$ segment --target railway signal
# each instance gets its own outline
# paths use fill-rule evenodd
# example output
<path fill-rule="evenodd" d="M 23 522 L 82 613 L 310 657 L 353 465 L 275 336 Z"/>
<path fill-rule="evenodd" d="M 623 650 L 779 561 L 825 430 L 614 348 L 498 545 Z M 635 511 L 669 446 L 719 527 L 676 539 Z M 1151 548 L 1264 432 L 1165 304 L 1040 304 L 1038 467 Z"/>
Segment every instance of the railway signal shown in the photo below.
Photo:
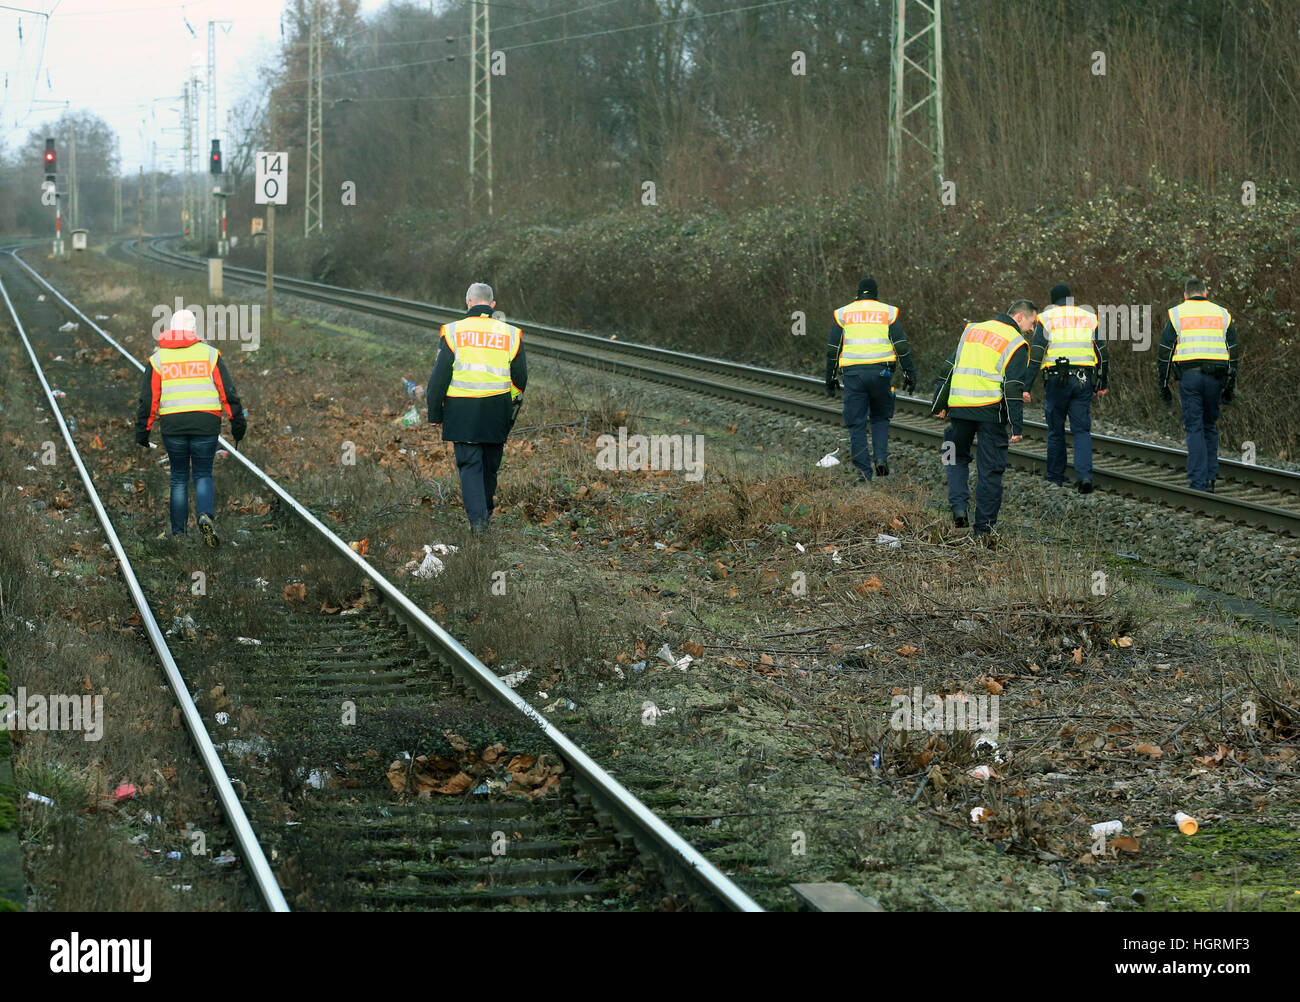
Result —
<path fill-rule="evenodd" d="M 214 175 L 219 175 L 223 173 L 222 164 L 222 156 L 219 139 L 213 139 L 211 142 L 210 167 L 210 173 Z"/>
<path fill-rule="evenodd" d="M 56 172 L 56 163 L 55 138 L 46 138 L 45 143 L 44 162 L 45 180 L 50 181 L 54 181 Z"/>

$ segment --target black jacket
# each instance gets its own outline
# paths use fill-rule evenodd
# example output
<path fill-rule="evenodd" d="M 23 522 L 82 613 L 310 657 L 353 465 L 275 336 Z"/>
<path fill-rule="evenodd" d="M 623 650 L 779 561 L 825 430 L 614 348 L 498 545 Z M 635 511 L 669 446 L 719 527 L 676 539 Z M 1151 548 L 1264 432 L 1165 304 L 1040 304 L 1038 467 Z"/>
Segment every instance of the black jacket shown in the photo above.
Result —
<path fill-rule="evenodd" d="M 221 434 L 221 415 L 204 411 L 188 411 L 157 416 L 156 425 L 160 425 L 163 435 L 215 436 Z M 233 439 L 238 443 L 246 434 L 246 419 L 243 405 L 223 358 L 218 357 L 215 383 L 223 402 L 223 411 L 228 407 Z M 150 418 L 157 406 L 157 388 L 153 366 L 146 364 L 142 379 L 135 424 L 135 433 L 137 442 L 147 438 L 151 430 Z"/>
<path fill-rule="evenodd" d="M 443 442 L 503 444 L 508 437 L 512 404 L 511 394 L 507 392 L 485 397 L 447 397 L 446 393 L 452 378 L 454 355 L 440 336 L 439 348 L 427 387 L 428 421 L 442 425 Z M 510 366 L 511 380 L 522 394 L 527 383 L 527 366 L 523 343 Z M 483 305 L 470 308 L 466 316 L 491 316 L 493 307 Z"/>
<path fill-rule="evenodd" d="M 1031 342 L 1025 389 L 1031 391 L 1044 362 L 1044 357 L 1049 346 L 1049 338 L 1043 325 L 1036 322 Z M 1093 334 L 1093 346 L 1097 356 L 1098 363 L 1093 372 L 1093 391 L 1108 389 L 1108 347 L 1099 324 Z M 1055 306 L 1066 305 L 1062 302 L 1052 304 Z M 1049 370 L 1055 361 L 1049 360 Z"/>
<path fill-rule="evenodd" d="M 1012 435 L 1023 435 L 1023 394 L 1028 354 L 1027 345 L 1015 351 L 1007 362 L 1003 378 L 1003 400 L 985 405 L 948 407 L 948 400 L 957 350 L 949 357 L 943 378 L 938 384 L 931 410 L 932 414 L 947 409 L 947 417 L 975 421 L 1010 422 Z M 998 314 L 994 319 L 1019 331 L 1016 321 L 1006 314 Z"/>

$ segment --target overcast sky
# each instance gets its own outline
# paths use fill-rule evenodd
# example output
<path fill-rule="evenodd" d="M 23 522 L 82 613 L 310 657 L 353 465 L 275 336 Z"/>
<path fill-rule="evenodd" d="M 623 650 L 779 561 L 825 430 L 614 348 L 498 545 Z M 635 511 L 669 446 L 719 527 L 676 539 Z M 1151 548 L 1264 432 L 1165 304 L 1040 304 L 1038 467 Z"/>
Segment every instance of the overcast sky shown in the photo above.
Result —
<path fill-rule="evenodd" d="M 207 22 L 211 20 L 234 22 L 217 28 L 218 124 L 224 138 L 227 109 L 252 91 L 257 67 L 267 61 L 279 43 L 282 0 L 190 0 L 184 4 L 167 0 L 0 0 L 0 67 L 8 80 L 0 101 L 0 135 L 11 154 L 40 123 L 57 119 L 65 106 L 91 111 L 104 119 L 119 137 L 123 172 L 131 174 L 139 167 L 149 168 L 149 139 L 157 140 L 159 169 L 179 169 L 182 142 L 180 107 L 182 90 L 190 65 L 205 79 Z M 383 8 L 385 0 L 361 0 L 363 17 Z M 200 95 L 199 139 L 203 139 L 207 113 L 206 96 Z M 60 161 L 65 164 L 65 142 L 60 141 Z M 206 149 L 201 149 L 199 163 L 206 163 Z M 197 37 L 185 27 L 187 19 Z"/>

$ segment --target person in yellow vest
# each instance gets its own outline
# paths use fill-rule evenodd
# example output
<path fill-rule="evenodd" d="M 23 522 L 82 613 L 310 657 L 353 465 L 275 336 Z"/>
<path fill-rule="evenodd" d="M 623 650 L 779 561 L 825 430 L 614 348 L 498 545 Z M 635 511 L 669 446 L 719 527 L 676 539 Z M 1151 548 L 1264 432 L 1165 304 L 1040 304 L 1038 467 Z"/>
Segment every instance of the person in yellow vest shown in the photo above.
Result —
<path fill-rule="evenodd" d="M 978 441 L 977 467 L 978 477 L 973 535 L 978 538 L 992 536 L 1000 509 L 1009 444 L 1022 440 L 1023 388 L 1029 347 L 1023 335 L 1033 330 L 1037 314 L 1034 302 L 1018 299 L 1002 314 L 989 321 L 967 324 L 932 401 L 931 412 L 950 421 L 944 433 L 942 456 L 947 478 L 949 502 L 957 528 L 969 525 L 969 470 L 972 442 Z"/>
<path fill-rule="evenodd" d="M 827 395 L 833 397 L 839 379 L 843 381 L 843 423 L 849 429 L 851 459 L 861 483 L 871 482 L 873 469 L 878 476 L 888 476 L 888 437 L 896 399 L 892 383 L 895 370 L 900 365 L 904 372 L 904 391 L 910 393 L 915 388 L 916 374 L 906 335 L 898 320 L 900 309 L 876 300 L 878 288 L 874 278 L 864 277 L 859 283 L 856 301 L 834 310 L 834 322 L 828 337 L 826 371 Z M 871 428 L 870 442 L 867 433 L 868 420 Z"/>
<path fill-rule="evenodd" d="M 1075 305 L 1068 285 L 1056 284 L 1049 294 L 1053 305 L 1039 314 L 1031 344 L 1023 402 L 1030 403 L 1033 385 L 1040 370 L 1044 373 L 1045 414 L 1047 428 L 1047 481 L 1059 485 L 1064 483 L 1066 460 L 1065 422 L 1068 416 L 1074 447 L 1074 460 L 1078 492 L 1085 494 L 1093 490 L 1092 471 L 1091 411 L 1092 398 L 1107 393 L 1108 353 L 1095 312 Z"/>
<path fill-rule="evenodd" d="M 491 286 L 474 282 L 466 291 L 467 316 L 440 329 L 439 348 L 427 388 L 428 422 L 441 427 L 443 441 L 452 441 L 461 484 L 463 504 L 473 532 L 485 531 L 494 511 L 498 472 L 508 434 L 519 411 L 527 381 L 526 357 L 520 329 L 492 316 L 496 304 Z"/>
<path fill-rule="evenodd" d="M 1191 489 L 1214 493 L 1218 467 L 1218 438 L 1217 423 L 1221 403 L 1232 401 L 1238 366 L 1238 335 L 1230 312 L 1208 299 L 1205 282 L 1198 278 L 1189 278 L 1184 284 L 1184 302 L 1169 309 L 1158 352 L 1158 378 L 1162 400 L 1166 403 L 1173 401 L 1168 381 L 1171 376 L 1179 380 L 1179 391 L 1187 441 L 1187 474 Z"/>
<path fill-rule="evenodd" d="M 230 420 L 234 442 L 239 443 L 246 434 L 246 413 L 219 350 L 197 338 L 195 314 L 188 310 L 177 310 L 171 317 L 169 330 L 163 332 L 145 370 L 137 408 L 135 435 L 136 443 L 148 449 L 151 430 L 156 420 L 161 424 L 163 443 L 168 455 L 170 467 L 170 524 L 173 537 L 185 535 L 189 516 L 188 488 L 192 473 L 195 490 L 195 514 L 205 543 L 212 548 L 220 544 L 215 531 L 215 500 L 213 467 L 223 415 Z"/>

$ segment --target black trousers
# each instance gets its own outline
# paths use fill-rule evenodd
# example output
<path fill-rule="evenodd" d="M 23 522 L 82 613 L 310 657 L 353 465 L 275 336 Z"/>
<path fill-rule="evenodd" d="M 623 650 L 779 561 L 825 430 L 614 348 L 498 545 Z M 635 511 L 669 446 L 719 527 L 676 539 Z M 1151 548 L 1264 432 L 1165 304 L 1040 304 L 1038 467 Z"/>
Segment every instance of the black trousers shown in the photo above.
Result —
<path fill-rule="evenodd" d="M 996 523 L 1003 496 L 1003 475 L 1006 468 L 1009 445 L 1007 426 L 993 421 L 974 421 L 951 417 L 944 434 L 943 460 L 947 477 L 949 502 L 954 514 L 967 514 L 970 499 L 969 476 L 972 442 L 977 445 L 976 459 L 978 476 L 973 534 L 982 535 L 991 532 Z"/>
<path fill-rule="evenodd" d="M 472 529 L 485 528 L 493 512 L 498 471 L 502 459 L 504 443 L 458 443 L 452 443 L 460 479 L 463 503 Z"/>

